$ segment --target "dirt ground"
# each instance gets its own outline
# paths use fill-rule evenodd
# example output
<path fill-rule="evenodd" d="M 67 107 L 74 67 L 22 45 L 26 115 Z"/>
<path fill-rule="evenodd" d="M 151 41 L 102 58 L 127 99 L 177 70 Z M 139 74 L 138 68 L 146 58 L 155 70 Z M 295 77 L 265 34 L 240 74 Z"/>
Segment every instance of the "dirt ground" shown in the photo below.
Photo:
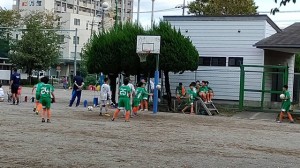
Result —
<path fill-rule="evenodd" d="M 41 123 L 41 118 L 32 112 L 33 103 L 23 102 L 19 105 L 10 105 L 6 102 L 0 103 L 0 167 L 131 167 L 175 167 L 190 168 L 209 167 L 213 168 L 234 167 L 260 167 L 269 168 L 300 167 L 300 125 L 285 123 L 278 124 L 273 121 L 269 121 L 238 119 L 230 117 L 212 116 L 194 116 L 170 113 L 159 113 L 155 116 L 149 112 L 141 112 L 139 116 L 131 119 L 130 123 L 125 123 L 121 116 L 114 122 L 110 121 L 110 117 L 98 117 L 98 108 L 91 112 L 82 107 L 66 107 L 71 91 L 56 90 L 57 103 L 53 104 L 53 110 L 52 123 Z M 86 90 L 83 94 L 83 99 L 92 100 L 94 93 Z M 23 88 L 23 96 L 31 96 L 30 88 Z"/>

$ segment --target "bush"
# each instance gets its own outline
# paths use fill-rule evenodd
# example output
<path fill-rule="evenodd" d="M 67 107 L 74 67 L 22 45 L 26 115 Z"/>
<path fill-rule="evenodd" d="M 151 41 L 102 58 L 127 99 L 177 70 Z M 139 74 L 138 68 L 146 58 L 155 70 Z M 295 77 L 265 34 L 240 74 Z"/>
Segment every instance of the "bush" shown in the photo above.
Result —
<path fill-rule="evenodd" d="M 85 85 L 84 85 L 83 89 L 85 89 L 90 85 L 96 85 L 97 84 L 97 80 L 96 75 L 88 75 L 84 80 Z"/>

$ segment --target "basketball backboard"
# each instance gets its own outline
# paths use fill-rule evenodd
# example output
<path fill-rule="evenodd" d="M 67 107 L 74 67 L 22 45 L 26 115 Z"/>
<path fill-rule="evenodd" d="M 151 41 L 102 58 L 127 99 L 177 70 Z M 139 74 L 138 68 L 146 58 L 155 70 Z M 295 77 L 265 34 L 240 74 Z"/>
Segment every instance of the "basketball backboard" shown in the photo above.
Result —
<path fill-rule="evenodd" d="M 137 41 L 136 52 L 139 53 L 147 53 L 156 54 L 160 54 L 160 49 L 161 37 L 159 36 L 137 36 Z"/>

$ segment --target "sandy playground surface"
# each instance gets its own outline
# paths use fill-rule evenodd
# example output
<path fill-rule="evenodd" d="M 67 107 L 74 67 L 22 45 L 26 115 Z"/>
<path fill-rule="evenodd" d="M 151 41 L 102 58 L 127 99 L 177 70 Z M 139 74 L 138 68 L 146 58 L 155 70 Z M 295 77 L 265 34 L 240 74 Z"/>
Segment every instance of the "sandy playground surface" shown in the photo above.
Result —
<path fill-rule="evenodd" d="M 6 102 L 0 103 L 0 167 L 131 167 L 173 167 L 192 168 L 209 167 L 213 168 L 234 167 L 261 167 L 300 168 L 300 125 L 286 123 L 278 124 L 272 121 L 248 120 L 217 116 L 194 116 L 170 113 L 161 113 L 153 115 L 149 112 L 141 112 L 139 117 L 132 118 L 130 123 L 125 123 L 123 118 L 119 118 L 114 122 L 110 121 L 110 117 L 98 117 L 98 108 L 89 113 L 85 108 L 66 107 L 71 91 L 56 90 L 57 103 L 53 104 L 53 110 L 52 123 L 41 123 L 41 118 L 32 112 L 33 103 L 23 101 L 19 106 L 10 105 Z M 93 91 L 84 91 L 82 98 L 92 100 Z M 23 88 L 23 95 L 31 95 L 30 88 Z"/>

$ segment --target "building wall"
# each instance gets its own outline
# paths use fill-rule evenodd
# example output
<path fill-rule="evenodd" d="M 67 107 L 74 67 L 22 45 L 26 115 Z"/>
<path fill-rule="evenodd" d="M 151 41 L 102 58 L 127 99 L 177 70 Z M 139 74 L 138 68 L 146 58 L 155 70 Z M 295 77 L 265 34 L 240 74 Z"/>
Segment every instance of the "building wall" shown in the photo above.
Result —
<path fill-rule="evenodd" d="M 253 44 L 266 37 L 266 20 L 250 20 L 248 21 L 170 21 L 171 25 L 178 29 L 180 29 L 183 35 L 189 37 L 198 50 L 200 57 L 226 57 L 226 66 L 218 67 L 220 66 L 199 66 L 197 72 L 186 72 L 183 74 L 171 74 L 170 76 L 171 86 L 173 93 L 178 82 L 183 82 L 187 87 L 190 82 L 197 80 L 206 80 L 210 82 L 210 86 L 215 90 L 215 99 L 239 100 L 240 71 L 239 67 L 228 67 L 229 57 L 243 57 L 243 64 L 248 65 L 264 65 L 264 54 L 263 50 L 253 47 Z M 250 89 L 261 89 L 261 83 L 262 73 L 259 74 L 254 72 L 246 72 L 245 88 Z M 245 100 L 260 100 L 260 94 L 249 92 L 245 94 Z M 255 68 L 247 68 L 248 71 L 255 71 Z"/>
<path fill-rule="evenodd" d="M 266 21 L 265 22 L 265 38 L 266 38 L 276 33 L 277 33 L 275 29 Z"/>

